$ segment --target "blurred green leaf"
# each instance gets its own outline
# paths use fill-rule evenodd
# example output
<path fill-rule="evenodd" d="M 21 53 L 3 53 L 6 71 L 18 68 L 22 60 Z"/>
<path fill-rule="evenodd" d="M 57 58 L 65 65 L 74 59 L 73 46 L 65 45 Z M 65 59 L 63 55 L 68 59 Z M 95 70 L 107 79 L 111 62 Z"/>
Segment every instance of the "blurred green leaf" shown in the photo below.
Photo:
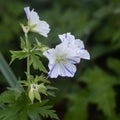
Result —
<path fill-rule="evenodd" d="M 114 111 L 116 106 L 115 99 L 115 91 L 113 89 L 113 85 L 117 84 L 117 80 L 116 77 L 110 75 L 105 72 L 99 68 L 97 67 L 92 68 L 94 69 L 88 69 L 84 74 L 81 79 L 85 82 L 87 83 L 87 87 L 89 92 L 89 101 L 90 101 L 97 104 L 99 109 L 101 109 L 108 118 L 110 118 L 114 119 L 115 115 L 115 111 Z"/>
<path fill-rule="evenodd" d="M 16 87 L 17 83 L 17 79 L 13 73 L 10 67 L 9 67 L 2 54 L 0 52 L 0 69 L 2 73 L 11 87 Z"/>
<path fill-rule="evenodd" d="M 0 113 L 0 120 L 27 120 L 27 118 L 31 118 L 29 119 L 33 120 L 37 118 L 39 118 L 40 119 L 39 115 L 44 117 L 49 118 L 47 117 L 54 119 L 59 120 L 58 116 L 56 115 L 55 110 L 52 110 L 52 106 L 46 105 L 47 101 L 37 102 L 39 103 L 34 103 L 32 104 L 27 95 L 25 92 L 23 92 L 19 95 L 20 96 L 16 98 L 17 94 L 17 91 L 7 91 L 3 92 L 0 96 L 0 108 L 1 106 Z"/>
<path fill-rule="evenodd" d="M 86 97 L 87 93 L 84 91 L 82 91 L 78 92 L 79 93 L 69 95 L 68 97 L 70 100 L 70 106 L 67 107 L 69 108 L 65 116 L 64 120 L 79 120 L 79 119 L 83 120 L 87 120 L 87 104 L 88 106 L 87 95 Z"/>

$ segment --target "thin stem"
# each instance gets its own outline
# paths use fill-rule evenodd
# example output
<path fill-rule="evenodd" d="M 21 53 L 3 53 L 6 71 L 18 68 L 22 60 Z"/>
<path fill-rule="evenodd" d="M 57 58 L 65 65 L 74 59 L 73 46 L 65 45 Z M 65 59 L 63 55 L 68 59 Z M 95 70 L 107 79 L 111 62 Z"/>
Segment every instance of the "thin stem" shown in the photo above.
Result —
<path fill-rule="evenodd" d="M 30 83 L 30 56 L 28 54 L 27 59 L 27 79 Z M 28 37 L 27 33 L 25 33 L 25 36 L 26 46 L 29 53 L 29 46 Z"/>

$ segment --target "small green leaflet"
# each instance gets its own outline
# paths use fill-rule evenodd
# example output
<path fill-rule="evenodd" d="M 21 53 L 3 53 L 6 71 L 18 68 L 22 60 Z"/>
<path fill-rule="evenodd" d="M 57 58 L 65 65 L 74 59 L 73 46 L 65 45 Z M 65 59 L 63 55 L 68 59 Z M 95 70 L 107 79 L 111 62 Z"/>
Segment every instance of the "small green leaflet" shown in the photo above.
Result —
<path fill-rule="evenodd" d="M 81 78 L 83 81 L 87 83 L 87 89 L 89 92 L 88 98 L 87 98 L 89 101 L 98 105 L 98 109 L 103 111 L 107 118 L 112 118 L 112 120 L 114 120 L 115 114 L 114 110 L 116 107 L 115 96 L 115 92 L 113 88 L 114 85 L 117 84 L 117 80 L 116 77 L 113 76 L 105 72 L 101 69 L 100 68 L 95 66 L 92 70 L 90 69 L 86 70 L 84 74 Z"/>
<path fill-rule="evenodd" d="M 35 103 L 29 106 L 29 109 L 28 114 L 35 117 L 35 116 L 39 114 L 44 117 L 48 118 L 49 117 L 54 119 L 59 120 L 58 116 L 56 115 L 55 110 L 52 110 L 52 106 L 50 106 L 42 105 L 42 101 L 41 103 Z M 44 102 L 44 101 L 43 100 L 43 102 Z"/>
<path fill-rule="evenodd" d="M 21 50 L 23 51 L 10 51 L 12 55 L 12 58 L 10 64 L 16 59 L 19 59 L 20 60 L 27 57 L 28 56 L 28 52 Z"/>
<path fill-rule="evenodd" d="M 43 72 L 46 73 L 47 73 L 47 70 L 46 69 L 40 60 L 38 56 L 32 54 L 30 57 L 30 63 L 33 65 L 34 69 L 38 69 Z"/>

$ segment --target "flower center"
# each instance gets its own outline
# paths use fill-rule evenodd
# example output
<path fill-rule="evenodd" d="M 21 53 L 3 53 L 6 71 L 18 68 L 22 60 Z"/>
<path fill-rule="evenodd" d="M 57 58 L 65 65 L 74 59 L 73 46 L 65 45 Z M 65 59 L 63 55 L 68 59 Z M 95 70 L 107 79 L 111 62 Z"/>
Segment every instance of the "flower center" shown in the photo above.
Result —
<path fill-rule="evenodd" d="M 59 63 L 66 63 L 66 60 L 64 59 L 64 55 L 56 55 L 56 62 Z"/>

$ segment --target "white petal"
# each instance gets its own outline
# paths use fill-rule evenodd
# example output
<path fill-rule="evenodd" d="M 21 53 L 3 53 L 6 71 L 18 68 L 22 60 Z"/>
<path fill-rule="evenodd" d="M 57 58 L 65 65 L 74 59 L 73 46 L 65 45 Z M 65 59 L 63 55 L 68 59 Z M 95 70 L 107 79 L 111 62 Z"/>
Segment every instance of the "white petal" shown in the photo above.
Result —
<path fill-rule="evenodd" d="M 78 53 L 80 57 L 81 58 L 90 60 L 88 59 L 90 59 L 90 55 L 88 51 L 86 50 L 79 50 Z"/>
<path fill-rule="evenodd" d="M 73 77 L 76 71 L 76 66 L 68 62 L 67 64 L 64 64 L 64 70 L 66 75 L 64 76 Z"/>
<path fill-rule="evenodd" d="M 36 13 L 33 9 L 30 13 L 30 18 L 29 19 L 31 27 L 33 25 L 37 25 L 39 22 L 39 17 L 37 13 L 37 11 Z"/>
<path fill-rule="evenodd" d="M 71 41 L 75 40 L 75 38 L 72 34 L 71 36 L 71 33 L 65 33 L 61 35 L 58 35 L 59 39 L 60 37 L 61 42 L 65 41 L 68 40 L 66 41 Z"/>
<path fill-rule="evenodd" d="M 67 44 L 63 44 L 66 42 L 62 42 L 64 43 L 61 43 L 57 45 L 56 46 L 55 51 L 56 49 L 56 54 L 66 54 L 67 53 L 67 49 L 68 49 L 66 45 Z"/>
<path fill-rule="evenodd" d="M 76 39 L 75 41 L 75 45 L 76 44 L 78 48 L 83 49 L 84 49 L 84 45 L 82 40 L 78 39 Z"/>
<path fill-rule="evenodd" d="M 64 33 L 66 34 L 58 35 L 59 39 L 60 37 L 61 42 L 65 41 L 67 39 L 67 35 L 71 33 Z"/>
<path fill-rule="evenodd" d="M 49 73 L 48 73 L 51 78 L 57 78 L 59 76 L 63 76 L 66 77 L 64 76 L 69 77 L 73 77 L 76 71 L 76 69 L 75 65 L 71 64 L 72 63 L 69 63 L 65 64 L 55 64 L 51 65 Z M 50 65 L 49 64 L 49 66 L 50 66 Z"/>
<path fill-rule="evenodd" d="M 79 63 L 80 61 L 80 56 L 74 56 L 70 58 L 66 58 L 66 60 L 73 64 Z"/>
<path fill-rule="evenodd" d="M 49 34 L 50 29 L 48 24 L 46 23 L 48 22 L 42 21 L 38 21 L 40 22 L 36 25 L 37 26 L 33 28 L 33 31 L 37 32 L 45 37 L 47 37 L 48 32 Z"/>
<path fill-rule="evenodd" d="M 28 20 L 30 16 L 30 7 L 25 7 L 24 10 L 26 14 L 27 18 Z"/>
<path fill-rule="evenodd" d="M 50 73 L 48 73 L 51 78 L 57 78 L 58 76 L 58 64 L 53 64 L 51 67 L 50 71 L 48 72 Z"/>
<path fill-rule="evenodd" d="M 49 60 L 49 64 L 54 64 L 56 59 L 55 53 L 55 49 L 50 49 L 46 51 L 42 54 L 45 55 Z"/>

